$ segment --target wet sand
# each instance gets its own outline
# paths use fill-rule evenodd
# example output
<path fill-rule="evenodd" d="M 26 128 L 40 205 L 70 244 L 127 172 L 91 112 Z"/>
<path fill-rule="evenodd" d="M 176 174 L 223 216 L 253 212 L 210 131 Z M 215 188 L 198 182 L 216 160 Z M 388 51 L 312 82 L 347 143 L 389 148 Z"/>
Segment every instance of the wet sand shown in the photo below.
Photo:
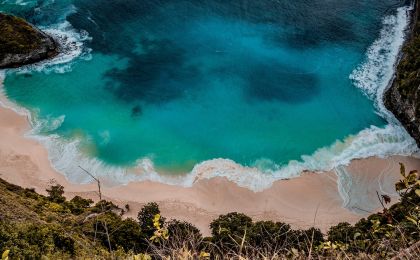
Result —
<path fill-rule="evenodd" d="M 147 181 L 130 183 L 127 185 L 111 186 L 104 181 L 103 196 L 122 206 L 126 204 L 131 205 L 127 216 L 135 218 L 139 210 L 145 203 L 154 201 L 159 203 L 162 213 L 166 217 L 189 221 L 201 229 L 204 234 L 209 234 L 208 224 L 219 215 L 235 211 L 244 213 L 258 220 L 270 220 L 286 222 L 297 228 L 320 227 L 324 232 L 332 225 L 345 221 L 352 223 L 381 208 L 376 192 L 391 195 L 394 201 L 398 200 L 393 185 L 399 178 L 399 162 L 403 162 L 407 169 L 420 169 L 420 158 L 395 156 L 385 159 L 373 158 L 354 160 L 350 165 L 331 172 L 317 173 L 306 172 L 297 178 L 276 181 L 270 188 L 257 192 L 241 187 L 225 178 L 200 179 L 191 187 L 183 187 Z M 44 193 L 47 186 L 54 180 L 64 186 L 68 198 L 78 195 L 98 200 L 96 184 L 79 184 L 71 183 L 51 166 L 46 149 L 36 141 L 24 136 L 30 126 L 26 117 L 6 108 L 0 108 L 0 178 L 20 186 L 35 188 L 39 193 Z M 337 182 L 343 179 L 344 174 L 352 180 L 340 194 Z"/>

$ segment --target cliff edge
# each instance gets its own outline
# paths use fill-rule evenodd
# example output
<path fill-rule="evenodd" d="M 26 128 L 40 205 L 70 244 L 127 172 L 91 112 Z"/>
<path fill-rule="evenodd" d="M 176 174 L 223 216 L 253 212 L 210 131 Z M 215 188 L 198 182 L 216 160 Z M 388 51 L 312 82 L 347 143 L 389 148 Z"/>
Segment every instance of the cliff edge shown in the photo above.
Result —
<path fill-rule="evenodd" d="M 24 20 L 20 18 L 11 15 L 0 13 L 0 69 L 18 67 L 24 65 L 33 63 L 50 58 L 58 54 L 58 46 L 53 38 L 38 29 Z"/>
<path fill-rule="evenodd" d="M 420 23 L 419 19 L 420 11 L 420 0 L 416 0 L 415 4 L 415 8 L 412 14 L 412 25 L 406 42 L 404 46 L 402 56 L 397 68 L 395 77 L 393 82 L 389 89 L 384 93 L 384 103 L 387 109 L 391 111 L 402 124 L 408 132 L 416 141 L 418 146 L 420 147 Z"/>

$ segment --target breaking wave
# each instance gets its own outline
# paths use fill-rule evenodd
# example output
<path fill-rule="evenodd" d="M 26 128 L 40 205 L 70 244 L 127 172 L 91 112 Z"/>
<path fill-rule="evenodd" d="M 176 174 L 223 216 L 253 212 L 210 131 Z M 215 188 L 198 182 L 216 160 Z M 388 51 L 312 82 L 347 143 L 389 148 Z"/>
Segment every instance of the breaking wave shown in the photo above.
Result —
<path fill-rule="evenodd" d="M 412 7 L 403 7 L 398 9 L 396 14 L 385 17 L 383 21 L 383 27 L 378 38 L 367 51 L 365 60 L 350 76 L 355 86 L 361 89 L 367 96 L 375 101 L 377 112 L 389 122 L 384 128 L 372 126 L 353 136 L 348 137 L 342 141 L 337 141 L 330 146 L 318 149 L 314 154 L 302 156 L 300 161 L 292 161 L 285 165 L 276 165 L 268 159 L 262 159 L 255 162 L 254 167 L 246 167 L 228 159 L 216 159 L 205 161 L 196 165 L 190 173 L 176 176 L 171 176 L 160 174 L 156 171 L 152 161 L 148 158 L 142 158 L 137 161 L 136 167 L 128 168 L 110 166 L 95 158 L 89 158 L 82 151 L 82 140 L 77 138 L 69 140 L 54 134 L 45 134 L 59 127 L 65 121 L 65 116 L 39 120 L 34 111 L 30 112 L 24 109 L 3 101 L 2 105 L 12 107 L 16 111 L 27 115 L 32 125 L 32 129 L 26 136 L 37 140 L 48 149 L 49 159 L 54 168 L 66 176 L 70 181 L 80 183 L 91 182 L 90 177 L 83 173 L 81 167 L 101 178 L 106 179 L 109 184 L 125 184 L 132 181 L 149 180 L 184 186 L 191 186 L 198 180 L 221 176 L 235 182 L 240 186 L 259 191 L 270 187 L 275 180 L 297 177 L 305 170 L 318 172 L 339 169 L 344 165 L 348 164 L 354 159 L 366 158 L 374 156 L 383 157 L 394 155 L 412 155 L 418 152 L 417 145 L 404 129 L 384 107 L 382 97 L 384 91 L 391 80 L 404 38 L 409 19 L 408 13 Z M 89 59 L 91 51 L 84 46 L 84 41 L 90 40 L 86 32 L 76 32 L 67 21 L 55 26 L 43 29 L 61 42 L 62 54 L 50 61 L 21 68 L 18 72 L 24 72 L 28 70 L 39 70 L 57 73 L 64 73 L 70 70 L 73 61 L 80 58 Z M 351 180 L 344 174 L 340 174 L 338 170 L 340 193 L 346 203 L 346 188 Z M 263 165 L 271 164 L 270 170 L 263 169 Z"/>

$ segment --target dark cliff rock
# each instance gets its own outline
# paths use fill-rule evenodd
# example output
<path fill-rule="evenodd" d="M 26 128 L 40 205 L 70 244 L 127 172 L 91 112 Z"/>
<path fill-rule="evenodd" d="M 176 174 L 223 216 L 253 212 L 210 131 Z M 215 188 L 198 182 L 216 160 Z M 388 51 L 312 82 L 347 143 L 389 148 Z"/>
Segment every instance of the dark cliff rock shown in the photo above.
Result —
<path fill-rule="evenodd" d="M 391 86 L 384 94 L 384 102 L 387 109 L 391 111 L 402 124 L 408 132 L 416 141 L 420 148 L 420 23 L 419 19 L 420 11 L 420 0 L 416 0 L 416 5 L 412 17 L 412 25 L 409 32 L 408 39 L 404 47 L 401 59 L 397 67 L 395 78 Z"/>
<path fill-rule="evenodd" d="M 41 61 L 42 60 L 50 58 L 58 54 L 58 46 L 52 37 L 49 36 L 24 20 L 20 18 L 2 13 L 0 13 L 0 69 L 7 68 L 16 67 Z"/>

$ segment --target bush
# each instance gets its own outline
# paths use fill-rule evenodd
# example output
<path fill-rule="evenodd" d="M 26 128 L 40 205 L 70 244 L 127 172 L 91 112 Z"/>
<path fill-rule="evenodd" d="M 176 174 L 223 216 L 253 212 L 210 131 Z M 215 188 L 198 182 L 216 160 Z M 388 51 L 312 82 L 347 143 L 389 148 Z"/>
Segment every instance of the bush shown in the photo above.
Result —
<path fill-rule="evenodd" d="M 95 230 L 97 227 L 97 236 L 101 241 L 104 247 L 109 248 L 109 245 L 111 246 L 112 250 L 116 250 L 121 247 L 127 252 L 129 251 L 138 252 L 147 248 L 147 244 L 144 243 L 144 236 L 141 231 L 138 223 L 132 219 L 128 218 L 123 220 L 120 216 L 112 212 L 108 212 L 102 215 L 97 218 L 97 223 L 96 221 L 92 223 L 92 228 Z M 109 236 L 109 243 L 108 242 L 108 234 Z"/>
<path fill-rule="evenodd" d="M 153 224 L 153 220 L 156 215 L 161 213 L 158 204 L 153 202 L 152 202 L 145 205 L 138 214 L 138 219 L 142 232 L 149 238 L 153 236 L 154 234 L 155 228 Z M 159 222 L 163 227 L 165 220 L 164 218 L 160 218 Z"/>
<path fill-rule="evenodd" d="M 252 219 L 244 214 L 235 212 L 224 215 L 219 216 L 217 219 L 211 222 L 210 226 L 213 238 L 213 241 L 217 244 L 225 246 L 230 249 L 236 248 L 241 244 L 243 240 L 247 241 L 249 236 L 250 231 L 252 226 Z"/>
<path fill-rule="evenodd" d="M 74 256 L 76 252 L 75 247 L 75 241 L 70 237 L 65 235 L 59 225 L 48 224 L 26 223 L 19 224 L 0 222 L 0 251 L 2 252 L 9 248 L 10 252 L 10 259 L 39 259 L 43 256 L 61 255 Z"/>
<path fill-rule="evenodd" d="M 114 203 L 102 200 L 91 208 L 92 201 L 77 196 L 67 202 L 59 203 L 64 190 L 58 185 L 50 188 L 48 198 L 30 191 L 0 181 L 0 200 L 10 201 L 7 205 L 21 204 L 19 209 L 26 209 L 15 213 L 11 207 L 5 208 L 11 210 L 0 221 L 0 251 L 10 250 L 11 259 L 39 258 L 46 256 L 52 259 L 91 257 L 98 253 L 105 258 L 110 257 L 109 248 L 113 257 L 123 259 L 141 253 L 144 259 L 160 259 L 169 257 L 173 259 L 187 258 L 194 259 L 222 259 L 229 258 L 258 259 L 262 258 L 271 259 L 308 257 L 309 253 L 320 258 L 366 258 L 381 259 L 393 257 L 402 249 L 418 244 L 420 239 L 420 179 L 416 170 L 406 174 L 402 167 L 401 174 L 404 178 L 395 186 L 402 199 L 390 208 L 361 220 L 353 226 L 348 223 L 341 223 L 330 228 L 328 232 L 328 241 L 324 241 L 323 235 L 319 229 L 313 228 L 306 230 L 294 230 L 288 225 L 280 222 L 264 221 L 252 222 L 251 218 L 243 214 L 235 212 L 220 216 L 210 224 L 212 237 L 203 238 L 199 230 L 191 223 L 175 220 L 165 222 L 156 203 L 150 203 L 144 206 L 138 214 L 138 222 L 132 219 L 124 219 L 114 210 L 119 209 Z"/>
<path fill-rule="evenodd" d="M 314 228 L 313 227 L 307 230 L 298 230 L 294 232 L 292 232 L 296 235 L 296 240 L 292 242 L 296 248 L 302 250 L 306 252 L 308 252 L 310 248 L 314 248 L 319 245 L 324 241 L 323 235 L 320 229 Z"/>
<path fill-rule="evenodd" d="M 327 234 L 328 238 L 329 241 L 345 243 L 347 243 L 351 241 L 355 238 L 357 233 L 358 236 L 361 235 L 361 230 L 353 226 L 346 222 L 342 222 L 344 223 L 340 223 L 335 226 L 331 227 Z"/>
<path fill-rule="evenodd" d="M 56 185 L 49 186 L 51 187 L 45 191 L 47 191 L 49 200 L 56 203 L 62 203 L 66 200 L 64 196 L 63 197 L 64 191 L 64 187 L 61 185 L 58 184 Z"/>
<path fill-rule="evenodd" d="M 70 209 L 71 213 L 78 215 L 83 213 L 86 209 L 88 209 L 93 202 L 91 199 L 85 199 L 79 196 L 76 196 L 72 199 L 71 199 L 68 205 L 68 206 Z"/>
<path fill-rule="evenodd" d="M 250 245 L 257 248 L 269 247 L 275 249 L 288 248 L 291 240 L 291 235 L 292 235 L 290 226 L 286 224 L 279 222 L 275 223 L 271 221 L 260 221 L 255 223 L 252 227 L 250 231 L 249 237 Z"/>
<path fill-rule="evenodd" d="M 168 244 L 170 244 L 174 247 L 180 248 L 184 246 L 188 247 L 190 249 L 194 248 L 198 244 L 202 241 L 202 236 L 200 230 L 196 227 L 188 222 L 175 220 L 172 220 L 167 223 L 167 227 L 169 235 Z"/>
<path fill-rule="evenodd" d="M 110 201 L 102 200 L 98 202 L 91 208 L 91 212 L 98 213 L 111 211 L 115 210 L 119 210 L 120 208 L 116 205 Z"/>

